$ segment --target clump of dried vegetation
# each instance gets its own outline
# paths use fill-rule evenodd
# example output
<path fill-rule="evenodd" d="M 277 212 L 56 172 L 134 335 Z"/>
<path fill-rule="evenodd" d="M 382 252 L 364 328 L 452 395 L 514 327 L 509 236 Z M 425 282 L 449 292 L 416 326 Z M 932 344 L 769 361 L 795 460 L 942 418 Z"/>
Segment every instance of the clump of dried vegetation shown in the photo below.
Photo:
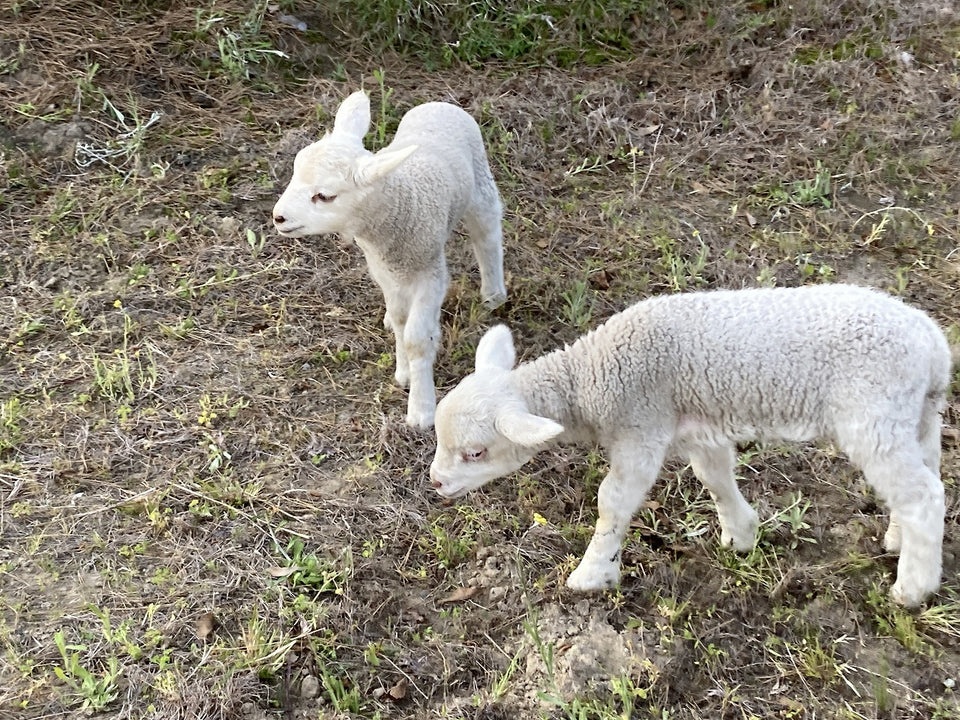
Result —
<path fill-rule="evenodd" d="M 481 122 L 507 211 L 505 234 L 510 302 L 493 315 L 481 308 L 469 253 L 455 238 L 438 376 L 442 392 L 470 369 L 476 340 L 493 321 L 509 321 L 532 356 L 571 339 L 637 298 L 699 288 L 848 281 L 883 287 L 932 313 L 959 342 L 960 15 L 950 2 L 891 0 L 507 2 L 224 0 L 111 3 L 16 1 L 0 16 L 0 717 L 35 718 L 93 714 L 119 718 L 408 717 L 493 718 L 953 718 L 959 713 L 960 621 L 957 400 L 947 409 L 943 474 L 948 500 L 944 589 L 926 609 L 906 613 L 883 595 L 896 561 L 880 550 L 885 514 L 831 447 L 746 447 L 740 459 L 743 490 L 765 517 L 757 550 L 743 557 L 720 550 L 710 500 L 683 466 L 671 466 L 636 522 L 623 555 L 628 571 L 618 591 L 581 599 L 562 588 L 590 528 L 603 457 L 588 449 L 558 449 L 516 476 L 447 508 L 429 492 L 425 476 L 434 440 L 403 425 L 404 392 L 390 385 L 380 300 L 352 244 L 332 238 L 282 239 L 271 232 L 268 215 L 298 148 L 323 128 L 340 99 L 361 85 L 371 91 L 376 113 L 371 148 L 388 141 L 402 112 L 427 99 L 458 102 Z"/>

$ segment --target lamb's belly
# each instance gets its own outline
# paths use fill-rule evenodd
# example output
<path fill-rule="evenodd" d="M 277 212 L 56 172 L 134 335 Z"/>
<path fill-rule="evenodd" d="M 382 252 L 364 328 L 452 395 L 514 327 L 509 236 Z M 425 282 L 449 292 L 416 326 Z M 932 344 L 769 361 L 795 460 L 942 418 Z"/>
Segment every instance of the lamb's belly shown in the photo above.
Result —
<path fill-rule="evenodd" d="M 770 440 L 794 442 L 809 441 L 824 435 L 824 429 L 815 423 L 807 421 L 774 421 L 762 424 L 753 422 L 728 422 L 711 418 L 705 418 L 683 415 L 678 423 L 673 443 L 673 449 L 681 454 L 685 449 L 700 446 L 714 447 L 756 440 Z"/>

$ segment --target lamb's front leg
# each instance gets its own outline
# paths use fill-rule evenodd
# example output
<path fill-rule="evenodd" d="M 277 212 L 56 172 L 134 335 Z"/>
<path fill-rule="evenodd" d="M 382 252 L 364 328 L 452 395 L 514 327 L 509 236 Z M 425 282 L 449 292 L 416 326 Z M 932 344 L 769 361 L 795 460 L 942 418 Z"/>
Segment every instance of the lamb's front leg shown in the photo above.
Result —
<path fill-rule="evenodd" d="M 446 289 L 445 275 L 441 283 L 433 277 L 430 284 L 419 287 L 411 307 L 403 333 L 403 345 L 409 368 L 410 385 L 406 421 L 409 425 L 427 430 L 433 425 L 436 402 L 433 373 L 433 368 L 440 340 L 440 312 Z"/>
<path fill-rule="evenodd" d="M 594 534 L 580 563 L 567 579 L 567 586 L 578 591 L 598 590 L 616 585 L 619 579 L 622 543 L 634 514 L 646 497 L 656 478 L 664 456 L 664 449 L 636 446 L 629 449 L 622 446 L 620 451 L 615 450 L 610 454 L 611 469 L 600 485 L 598 493 L 598 519 Z"/>
<path fill-rule="evenodd" d="M 395 341 L 395 382 L 402 387 L 407 387 L 410 380 L 410 369 L 404 342 L 404 336 L 412 299 L 412 292 L 408 286 L 407 278 L 396 273 L 382 258 L 376 246 L 357 237 L 357 242 L 363 251 L 370 274 L 382 291 L 386 307 L 386 311 L 383 322 L 385 328 L 393 333 Z"/>
<path fill-rule="evenodd" d="M 404 342 L 404 336 L 408 315 L 408 305 L 401 293 L 393 292 L 388 293 L 385 289 L 384 294 L 386 305 L 386 313 L 384 317 L 384 327 L 393 333 L 395 342 L 395 382 L 401 387 L 408 387 L 410 380 L 410 369 Z"/>

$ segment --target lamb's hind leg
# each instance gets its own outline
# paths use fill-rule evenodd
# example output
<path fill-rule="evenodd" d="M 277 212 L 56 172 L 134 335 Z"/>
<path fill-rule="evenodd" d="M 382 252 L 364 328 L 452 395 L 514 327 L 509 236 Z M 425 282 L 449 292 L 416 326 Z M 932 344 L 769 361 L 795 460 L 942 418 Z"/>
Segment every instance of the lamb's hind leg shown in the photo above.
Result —
<path fill-rule="evenodd" d="M 657 475 L 663 460 L 666 444 L 662 446 L 643 445 L 633 442 L 610 448 L 610 471 L 601 483 L 598 493 L 598 518 L 594 534 L 580 563 L 567 579 L 567 586 L 578 591 L 597 590 L 615 585 L 619 581 L 621 547 L 633 515 L 645 498 Z"/>
<path fill-rule="evenodd" d="M 741 493 L 734 478 L 735 448 L 731 445 L 717 447 L 698 446 L 689 453 L 692 468 L 696 476 L 709 491 L 717 507 L 719 521 L 721 528 L 721 544 L 741 552 L 748 551 L 754 547 L 758 522 L 758 517 L 756 511 L 747 502 Z"/>
<path fill-rule="evenodd" d="M 911 442 L 899 448 L 858 462 L 870 484 L 891 510 L 891 526 L 897 528 L 900 555 L 896 581 L 891 589 L 891 596 L 894 601 L 907 606 L 918 605 L 939 588 L 942 569 L 942 548 L 945 509 L 944 488 L 939 478 L 924 462 L 924 455 L 918 444 Z"/>
<path fill-rule="evenodd" d="M 928 468 L 939 478 L 940 474 L 942 423 L 941 415 L 946 400 L 941 396 L 926 398 L 918 427 L 918 438 L 924 465 Z M 899 511 L 895 508 L 890 508 L 890 519 L 883 543 L 884 549 L 888 552 L 896 554 L 900 552 L 902 543 L 902 533 L 899 518 Z"/>
<path fill-rule="evenodd" d="M 470 239 L 473 251 L 478 263 L 481 280 L 481 299 L 488 308 L 495 308 L 503 304 L 507 297 L 503 271 L 502 220 L 502 208 L 496 189 L 491 180 L 490 186 L 479 193 L 481 201 L 468 209 L 464 217 L 464 224 Z"/>

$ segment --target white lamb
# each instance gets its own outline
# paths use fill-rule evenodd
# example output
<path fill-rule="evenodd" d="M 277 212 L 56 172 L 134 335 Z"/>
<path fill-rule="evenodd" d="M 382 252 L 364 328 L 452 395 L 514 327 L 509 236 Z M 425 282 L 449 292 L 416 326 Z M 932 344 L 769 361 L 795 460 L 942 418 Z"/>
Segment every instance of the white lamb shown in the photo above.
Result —
<path fill-rule="evenodd" d="M 410 387 L 406 420 L 411 425 L 422 428 L 432 427 L 436 403 L 433 378 L 433 366 L 440 338 L 440 312 L 449 281 L 444 248 L 457 223 L 463 220 L 479 265 L 482 300 L 487 307 L 495 308 L 505 301 L 500 198 L 489 167 L 478 125 L 466 112 L 452 104 L 433 102 L 414 107 L 402 118 L 392 144 L 374 154 L 365 149 L 362 142 L 370 124 L 369 97 L 360 90 L 344 100 L 336 114 L 333 130 L 296 154 L 292 179 L 273 210 L 274 225 L 282 235 L 294 237 L 332 233 L 354 239 L 364 254 L 370 273 L 385 295 L 386 313 L 383 324 L 396 335 L 396 383 Z"/>
<path fill-rule="evenodd" d="M 798 288 L 703 292 L 653 298 L 634 305 L 569 346 L 517 367 L 511 333 L 504 325 L 488 330 L 477 348 L 476 370 L 439 402 L 436 419 L 437 451 L 429 472 L 440 496 L 454 498 L 521 467 L 551 440 L 599 442 L 607 452 L 611 470 L 599 486 L 597 527 L 583 558 L 566 583 L 582 592 L 610 586 L 619 579 L 621 544 L 633 514 L 646 497 L 666 456 L 684 455 L 717 504 L 722 544 L 743 552 L 753 547 L 759 518 L 738 490 L 734 477 L 735 443 L 757 438 L 799 441 L 823 437 L 832 439 L 860 469 L 891 512 L 884 548 L 901 556 L 891 598 L 904 605 L 915 606 L 939 588 L 945 507 L 944 490 L 939 477 L 941 422 L 951 366 L 950 350 L 941 329 L 925 314 L 879 292 L 847 285 L 827 285 Z"/>

